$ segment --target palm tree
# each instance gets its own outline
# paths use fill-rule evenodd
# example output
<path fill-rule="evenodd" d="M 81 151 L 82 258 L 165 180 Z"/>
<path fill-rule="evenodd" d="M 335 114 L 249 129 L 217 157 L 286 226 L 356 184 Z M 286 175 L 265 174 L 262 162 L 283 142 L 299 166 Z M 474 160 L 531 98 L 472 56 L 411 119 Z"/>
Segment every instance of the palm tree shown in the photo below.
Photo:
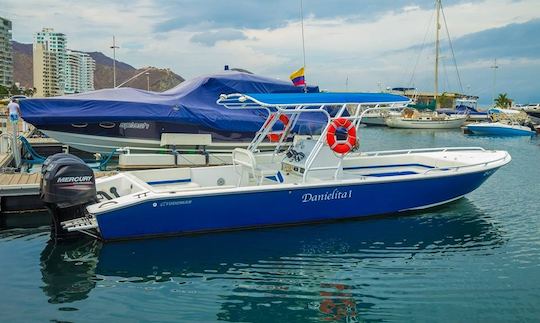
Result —
<path fill-rule="evenodd" d="M 507 93 L 502 93 L 495 99 L 495 103 L 496 107 L 502 108 L 506 108 L 511 106 L 512 100 L 507 97 Z"/>

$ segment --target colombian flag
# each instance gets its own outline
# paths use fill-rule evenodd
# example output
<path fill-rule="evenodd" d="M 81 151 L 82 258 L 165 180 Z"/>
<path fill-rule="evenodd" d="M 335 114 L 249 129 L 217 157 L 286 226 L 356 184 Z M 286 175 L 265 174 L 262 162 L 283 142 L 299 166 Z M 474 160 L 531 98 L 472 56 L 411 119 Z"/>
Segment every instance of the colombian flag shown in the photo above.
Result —
<path fill-rule="evenodd" d="M 303 67 L 298 70 L 294 72 L 290 75 L 290 80 L 293 82 L 294 86 L 305 86 L 306 84 L 304 76 L 304 67 Z"/>

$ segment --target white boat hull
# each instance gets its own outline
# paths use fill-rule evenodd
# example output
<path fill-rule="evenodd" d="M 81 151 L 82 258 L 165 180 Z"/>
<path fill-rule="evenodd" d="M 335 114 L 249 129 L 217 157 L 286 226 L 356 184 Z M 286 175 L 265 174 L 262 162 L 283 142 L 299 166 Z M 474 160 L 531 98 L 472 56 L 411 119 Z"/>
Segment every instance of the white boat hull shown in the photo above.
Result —
<path fill-rule="evenodd" d="M 508 136 L 531 136 L 535 134 L 535 132 L 531 130 L 531 128 L 525 126 L 505 124 L 498 122 L 495 123 L 481 123 L 471 124 L 467 126 L 467 129 L 474 134 L 483 135 Z"/>
<path fill-rule="evenodd" d="M 113 150 L 129 147 L 132 152 L 148 153 L 153 152 L 166 151 L 165 147 L 160 146 L 160 141 L 156 140 L 108 137 L 82 134 L 47 130 L 40 130 L 47 136 L 53 138 L 62 143 L 76 149 L 92 153 L 110 154 Z M 250 142 L 230 142 L 226 143 L 213 143 L 205 148 L 210 153 L 214 152 L 219 153 L 230 152 L 235 148 L 246 148 Z M 262 150 L 269 150 L 276 146 L 271 143 L 263 143 L 261 146 Z"/>
<path fill-rule="evenodd" d="M 445 120 L 433 120 L 411 119 L 399 117 L 391 117 L 386 119 L 386 125 L 392 128 L 420 129 L 450 129 L 459 128 L 465 123 L 466 119 L 465 117 Z"/>
<path fill-rule="evenodd" d="M 362 119 L 362 123 L 368 125 L 386 126 L 385 118 L 381 116 L 364 116 Z"/>

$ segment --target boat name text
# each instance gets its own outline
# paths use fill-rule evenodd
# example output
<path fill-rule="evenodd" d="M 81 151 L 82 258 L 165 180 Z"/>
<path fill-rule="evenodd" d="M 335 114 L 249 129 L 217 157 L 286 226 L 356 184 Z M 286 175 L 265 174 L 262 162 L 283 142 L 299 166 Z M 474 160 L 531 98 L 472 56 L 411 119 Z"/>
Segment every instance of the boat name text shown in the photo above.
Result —
<path fill-rule="evenodd" d="M 187 205 L 191 204 L 192 200 L 181 200 L 177 201 L 167 201 L 161 202 L 159 203 L 159 207 L 165 207 L 183 205 Z M 157 207 L 158 204 L 157 203 L 153 203 L 153 207 Z"/>
<path fill-rule="evenodd" d="M 306 193 L 302 195 L 302 203 L 310 202 L 327 201 L 332 200 L 347 199 L 352 198 L 352 190 L 344 191 L 339 191 L 337 188 L 332 191 L 318 194 Z"/>
<path fill-rule="evenodd" d="M 142 122 L 123 122 L 118 126 L 122 129 L 141 129 L 148 130 L 150 126 L 151 125 L 145 122 L 141 123 Z"/>

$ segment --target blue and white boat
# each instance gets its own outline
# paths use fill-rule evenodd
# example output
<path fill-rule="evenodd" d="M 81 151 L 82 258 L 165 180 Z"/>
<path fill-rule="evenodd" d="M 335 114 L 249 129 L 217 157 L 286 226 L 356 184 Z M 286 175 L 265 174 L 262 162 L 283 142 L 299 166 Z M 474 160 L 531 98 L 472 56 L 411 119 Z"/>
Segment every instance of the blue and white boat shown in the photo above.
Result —
<path fill-rule="evenodd" d="M 460 98 L 462 99 L 456 99 L 456 104 L 455 109 L 437 109 L 437 112 L 442 113 L 453 116 L 454 115 L 467 115 L 467 121 L 484 121 L 489 119 L 487 111 L 482 111 L 478 110 L 477 105 L 477 99 Z"/>
<path fill-rule="evenodd" d="M 529 126 L 530 122 L 525 114 L 517 110 L 501 109 L 497 108 L 488 109 L 488 114 L 493 122 L 481 122 L 468 124 L 466 127 L 466 131 L 476 135 L 497 136 L 532 136 L 536 134 L 533 127 Z"/>
<path fill-rule="evenodd" d="M 48 164 L 43 176 L 42 198 L 52 212 L 59 230 L 66 232 L 79 232 L 107 241 L 217 231 L 288 225 L 390 214 L 436 206 L 459 199 L 477 188 L 501 167 L 510 162 L 511 156 L 505 151 L 486 150 L 476 147 L 437 148 L 368 152 L 360 152 L 358 134 L 363 114 L 383 106 L 409 104 L 409 98 L 390 94 L 338 93 L 302 94 L 238 94 L 222 95 L 217 103 L 234 110 L 266 110 L 269 116 L 246 150 L 240 147 L 233 151 L 233 164 L 226 166 L 183 168 L 126 172 L 106 178 L 94 179 L 93 173 L 84 171 L 84 166 L 72 160 L 59 160 Z M 306 114 L 322 114 L 328 121 L 320 137 L 296 139 L 294 145 L 284 148 L 281 144 L 290 136 L 299 117 Z M 276 149 L 272 152 L 260 152 L 258 147 L 272 130 L 272 126 L 283 114 L 291 120 L 281 133 Z"/>
<path fill-rule="evenodd" d="M 532 136 L 536 134 L 530 127 L 521 125 L 515 123 L 495 122 L 492 123 L 488 122 L 483 122 L 477 123 L 470 124 L 466 126 L 467 130 L 474 134 L 478 135 L 497 136 Z"/>
<path fill-rule="evenodd" d="M 201 137 L 208 138 L 202 141 L 208 152 L 230 152 L 236 147 L 247 147 L 255 133 L 266 119 L 265 111 L 256 111 L 242 112 L 226 109 L 216 104 L 216 97 L 224 93 L 300 93 L 305 90 L 301 87 L 296 87 L 290 82 L 241 72 L 227 71 L 222 73 L 200 76 L 183 82 L 175 88 L 162 92 L 153 92 L 130 88 L 104 89 L 85 93 L 47 98 L 32 98 L 21 102 L 21 110 L 23 119 L 34 126 L 46 135 L 74 148 L 93 153 L 109 154 L 113 151 L 128 147 L 133 151 L 149 153 L 163 150 L 162 142 L 165 135 L 183 136 L 189 144 L 177 145 L 179 149 L 186 151 L 198 151 L 201 143 L 193 138 Z M 303 134 L 318 134 L 324 125 L 324 121 L 308 120 L 300 120 L 297 124 Z M 268 139 L 260 148 L 273 149 L 275 145 Z M 311 92 L 319 92 L 318 86 L 309 86 L 307 90 Z M 276 123 L 276 130 L 284 126 L 280 123 Z"/>

